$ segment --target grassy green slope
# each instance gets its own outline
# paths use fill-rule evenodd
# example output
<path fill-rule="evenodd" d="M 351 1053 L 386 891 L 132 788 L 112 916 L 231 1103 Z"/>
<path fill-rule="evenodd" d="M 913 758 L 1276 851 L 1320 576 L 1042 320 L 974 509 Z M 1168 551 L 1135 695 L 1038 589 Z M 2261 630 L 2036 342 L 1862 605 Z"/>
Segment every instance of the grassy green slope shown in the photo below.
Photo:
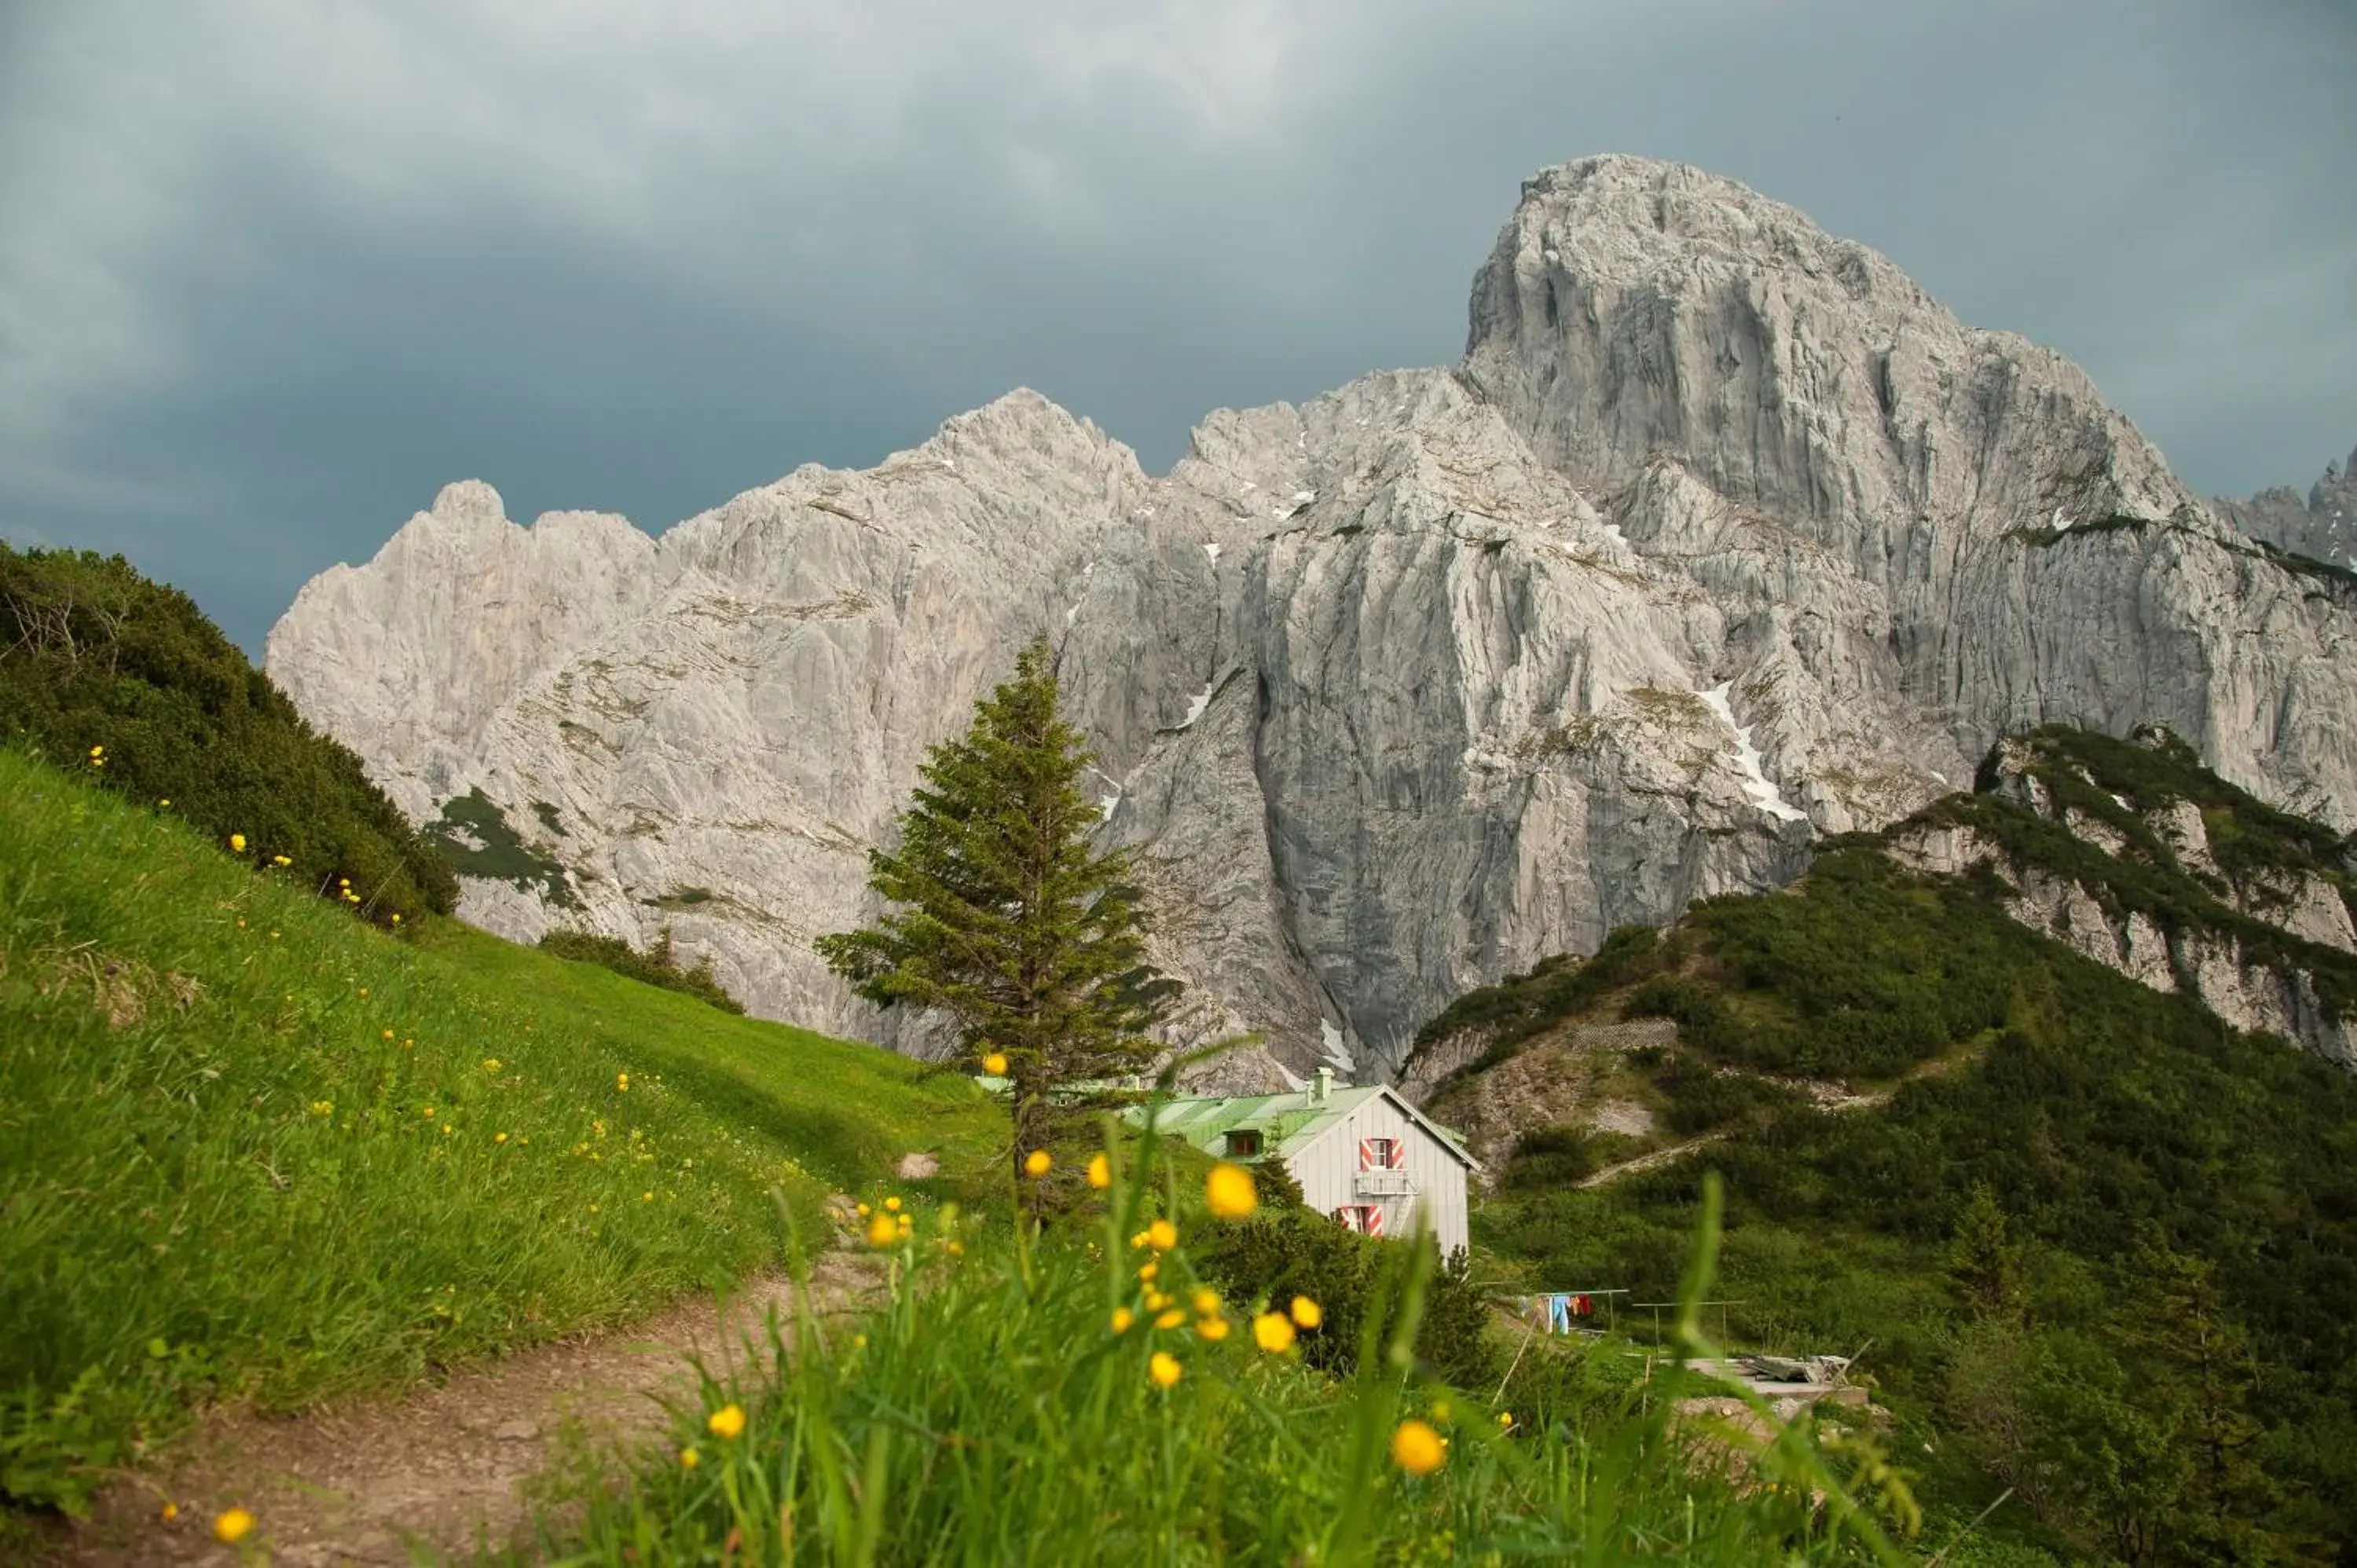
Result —
<path fill-rule="evenodd" d="M 165 1431 L 198 1400 L 242 1397 L 280 1408 L 410 1378 L 432 1364 L 641 1314 L 674 1293 L 731 1281 L 780 1255 L 773 1187 L 809 1222 L 825 1191 L 879 1179 L 907 1149 L 940 1148 L 950 1174 L 981 1169 L 996 1119 L 964 1079 L 919 1080 L 917 1065 L 873 1048 L 723 1014 L 694 1000 L 442 922 L 397 940 L 215 848 L 185 824 L 13 752 L 0 751 L 0 1319 L 1 1484 L 20 1499 L 67 1499 L 134 1436 Z"/>
<path fill-rule="evenodd" d="M 1883 1107 L 1825 1112 L 1772 1095 L 1733 1095 L 1724 1138 L 1680 1162 L 1592 1189 L 1547 1178 L 1548 1139 L 1476 1216 L 1476 1235 L 1501 1259 L 1548 1281 L 1630 1285 L 1658 1299 L 1674 1279 L 1705 1165 L 1726 1175 L 1729 1205 L 1721 1283 L 1738 1337 L 1796 1349 L 1846 1352 L 1871 1342 L 1868 1362 L 1910 1422 L 1932 1496 L 1962 1508 L 2012 1486 L 2011 1517 L 2032 1510 L 2083 1550 L 2150 1561 L 2298 1560 L 2357 1537 L 2357 1079 L 2276 1040 L 2237 1035 L 2190 999 L 2149 991 L 2010 921 L 1993 881 L 1916 877 L 1861 838 L 1836 842 L 1792 891 L 1701 904 L 1659 943 L 1624 937 L 1588 982 L 1562 963 L 1460 1004 L 1448 1026 L 1490 1029 L 1506 1057 L 1566 1025 L 1649 1013 L 1678 1020 L 1681 1043 L 1654 1070 L 1716 1083 L 1791 1072 L 1885 1084 L 1937 1058 L 1949 1070 L 1905 1079 Z M 2182 797 L 2203 805 L 2220 856 L 2341 878 L 2349 846 L 2221 787 L 2186 756 L 2049 739 L 2087 767 L 2107 809 L 2115 788 L 2140 806 Z M 2220 918 L 2216 897 L 2157 853 L 2133 865 L 2139 906 L 2190 926 Z M 2050 829 L 2021 807 L 1989 794 L 1943 807 L 2033 855 Z M 2328 995 L 2339 990 L 2346 956 L 2302 947 Z"/>

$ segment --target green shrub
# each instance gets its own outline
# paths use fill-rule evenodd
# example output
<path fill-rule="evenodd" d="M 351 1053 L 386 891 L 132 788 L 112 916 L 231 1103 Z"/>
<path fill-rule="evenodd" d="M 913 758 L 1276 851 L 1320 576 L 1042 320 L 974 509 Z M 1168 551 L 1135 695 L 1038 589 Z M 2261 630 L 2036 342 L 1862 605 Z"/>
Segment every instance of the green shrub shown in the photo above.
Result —
<path fill-rule="evenodd" d="M 1413 1242 L 1365 1237 L 1308 1209 L 1292 1208 L 1210 1229 L 1197 1251 L 1204 1273 L 1239 1298 L 1286 1302 L 1297 1293 L 1318 1302 L 1325 1314 L 1325 1328 L 1303 1343 L 1309 1364 L 1340 1376 L 1353 1371 L 1360 1336 L 1385 1259 Z M 1489 1305 L 1471 1283 L 1467 1254 L 1461 1250 L 1436 1268 L 1415 1342 L 1415 1354 L 1435 1375 L 1466 1388 L 1494 1384 L 1501 1368 L 1488 1333 Z"/>
<path fill-rule="evenodd" d="M 559 958 L 595 963 L 637 981 L 694 996 L 726 1013 L 741 1015 L 747 1010 L 717 983 L 708 953 L 689 969 L 679 964 L 669 927 L 662 929 L 655 949 L 642 954 L 620 939 L 562 928 L 544 934 L 538 946 Z"/>
<path fill-rule="evenodd" d="M 221 847 L 241 834 L 250 864 L 350 906 L 382 924 L 397 913 L 451 912 L 458 891 L 452 867 L 367 778 L 357 756 L 308 727 L 285 695 L 179 592 L 143 578 L 122 558 L 71 552 L 17 551 L 0 548 L 0 735 L 152 809 L 170 811 Z"/>

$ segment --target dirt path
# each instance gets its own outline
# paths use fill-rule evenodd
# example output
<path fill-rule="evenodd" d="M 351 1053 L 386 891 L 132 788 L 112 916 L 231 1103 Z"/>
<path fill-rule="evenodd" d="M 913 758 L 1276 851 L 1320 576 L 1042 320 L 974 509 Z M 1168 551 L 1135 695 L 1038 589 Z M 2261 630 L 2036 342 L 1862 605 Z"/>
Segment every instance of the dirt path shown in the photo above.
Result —
<path fill-rule="evenodd" d="M 632 1328 L 587 1340 L 551 1343 L 453 1374 L 445 1382 L 402 1397 L 290 1417 L 218 1416 L 172 1449 L 157 1472 L 111 1489 L 87 1522 L 60 1531 L 45 1560 L 62 1568 L 129 1568 L 133 1565 L 235 1563 L 238 1554 L 211 1539 L 210 1520 L 231 1505 L 248 1508 L 260 1522 L 249 1542 L 265 1544 L 278 1568 L 412 1564 L 411 1542 L 452 1554 L 529 1538 L 534 1509 L 527 1486 L 576 1441 L 601 1449 L 654 1440 L 666 1425 L 662 1399 L 693 1397 L 698 1385 L 683 1358 L 694 1353 L 719 1376 L 743 1365 L 771 1306 L 784 1321 L 797 1309 L 792 1281 L 775 1276 L 754 1282 L 718 1310 L 710 1298 L 679 1304 Z M 812 1270 L 812 1306 L 822 1316 L 856 1311 L 877 1300 L 883 1273 L 876 1261 L 840 1248 L 821 1257 Z M 178 1503 L 177 1521 L 159 1521 L 162 1498 Z"/>
<path fill-rule="evenodd" d="M 1861 1093 L 1851 1093 L 1823 1085 L 1813 1086 L 1818 1110 L 1839 1113 L 1874 1108 L 1887 1103 L 1907 1084 L 1946 1073 L 1978 1057 L 1986 1047 L 1986 1041 L 1977 1039 L 1920 1063 L 1894 1081 Z M 1602 1186 L 1664 1165 L 1731 1136 L 1729 1130 L 1706 1133 L 1601 1168 L 1574 1184 L 1581 1189 Z"/>

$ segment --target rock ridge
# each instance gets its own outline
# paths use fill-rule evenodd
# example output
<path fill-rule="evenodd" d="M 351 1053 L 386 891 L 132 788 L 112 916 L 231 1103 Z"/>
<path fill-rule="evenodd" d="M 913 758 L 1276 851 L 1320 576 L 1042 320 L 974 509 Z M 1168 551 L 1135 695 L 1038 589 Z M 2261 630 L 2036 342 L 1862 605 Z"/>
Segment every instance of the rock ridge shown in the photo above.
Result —
<path fill-rule="evenodd" d="M 561 920 L 644 943 L 664 924 L 756 1012 L 924 1052 L 939 1036 L 865 1007 L 815 961 L 809 938 L 870 918 L 863 852 L 888 833 L 926 746 L 957 731 L 1031 635 L 1055 636 L 1071 713 L 1095 746 L 1106 841 L 1133 850 L 1159 925 L 1154 955 L 1193 989 L 1189 1038 L 1257 1032 L 1232 1080 L 1390 1073 L 1423 1023 L 1460 992 L 1716 893 L 1781 886 L 1805 867 L 1815 834 L 1884 827 L 1947 793 L 2001 735 L 2059 720 L 2114 734 L 2161 722 L 2255 794 L 2357 823 L 2357 696 L 2347 679 L 2357 603 L 2213 516 L 2069 361 L 2010 335 L 1965 328 L 1889 261 L 1738 185 L 1693 168 L 1614 156 L 1555 166 L 1530 180 L 1472 287 L 1467 356 L 1456 368 L 1375 372 L 1307 403 L 1207 414 L 1170 473 L 1148 477 L 1127 447 L 1028 389 L 1008 393 L 864 472 L 807 466 L 653 537 L 601 513 L 511 523 L 489 485 L 453 485 L 364 565 L 322 573 L 271 632 L 266 661 L 311 722 L 348 743 L 421 823 L 479 793 L 510 832 L 467 868 L 467 918 L 525 940 Z"/>

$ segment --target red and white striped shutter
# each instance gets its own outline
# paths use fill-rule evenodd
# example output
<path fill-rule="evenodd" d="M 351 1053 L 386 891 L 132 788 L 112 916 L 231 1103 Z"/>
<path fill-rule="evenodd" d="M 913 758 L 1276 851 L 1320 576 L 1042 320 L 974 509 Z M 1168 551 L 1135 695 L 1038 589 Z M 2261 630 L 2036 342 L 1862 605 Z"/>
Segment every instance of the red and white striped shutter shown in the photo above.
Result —
<path fill-rule="evenodd" d="M 1359 1211 L 1354 1206 L 1340 1206 L 1334 1211 L 1334 1219 L 1346 1229 L 1356 1231 L 1359 1228 Z"/>
<path fill-rule="evenodd" d="M 1406 1148 L 1406 1140 L 1403 1138 L 1394 1138 L 1388 1141 L 1390 1167 L 1394 1169 L 1404 1169 Z"/>
<path fill-rule="evenodd" d="M 1374 1145 L 1377 1140 L 1363 1138 L 1358 1141 L 1358 1170 L 1363 1172 L 1377 1168 Z"/>
<path fill-rule="evenodd" d="M 1362 1206 L 1360 1210 L 1362 1221 L 1361 1228 L 1366 1235 L 1379 1237 L 1383 1234 L 1383 1212 L 1381 1206 Z"/>

